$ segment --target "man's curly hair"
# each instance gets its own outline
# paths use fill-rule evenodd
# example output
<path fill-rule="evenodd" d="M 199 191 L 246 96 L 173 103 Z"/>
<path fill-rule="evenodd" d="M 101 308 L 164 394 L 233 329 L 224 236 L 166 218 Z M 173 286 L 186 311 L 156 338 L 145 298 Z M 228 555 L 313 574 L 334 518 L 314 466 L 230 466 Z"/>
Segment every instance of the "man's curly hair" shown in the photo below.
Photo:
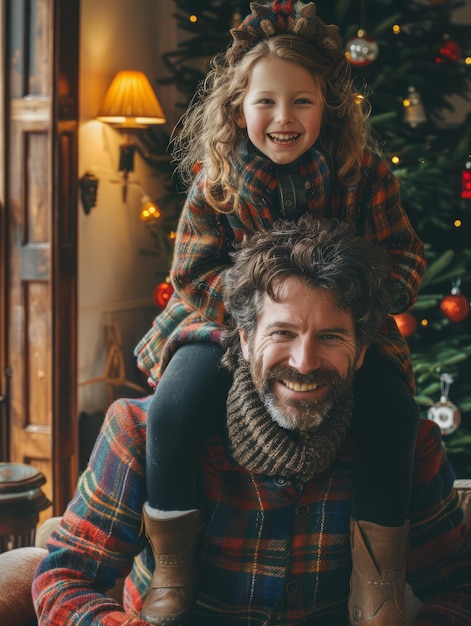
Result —
<path fill-rule="evenodd" d="M 246 238 L 234 255 L 234 264 L 225 272 L 224 297 L 225 305 L 232 318 L 232 328 L 226 333 L 224 365 L 230 369 L 235 368 L 240 350 L 238 328 L 243 329 L 249 338 L 255 332 L 258 315 L 261 309 L 263 297 L 266 293 L 273 301 L 277 301 L 279 288 L 285 279 L 291 277 L 301 277 L 311 288 L 325 288 L 335 293 L 339 307 L 351 312 L 355 327 L 358 350 L 371 340 L 390 311 L 393 298 L 391 283 L 391 263 L 388 255 L 377 246 L 359 236 L 352 226 L 332 220 L 319 220 L 305 214 L 298 222 L 277 221 L 272 230 Z"/>

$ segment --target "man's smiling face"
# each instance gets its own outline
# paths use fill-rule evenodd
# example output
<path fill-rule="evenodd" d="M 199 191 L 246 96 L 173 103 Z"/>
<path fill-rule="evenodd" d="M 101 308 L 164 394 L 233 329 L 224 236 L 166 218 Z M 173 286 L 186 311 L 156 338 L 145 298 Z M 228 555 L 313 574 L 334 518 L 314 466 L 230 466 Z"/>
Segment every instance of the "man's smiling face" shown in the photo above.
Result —
<path fill-rule="evenodd" d="M 277 302 L 265 295 L 257 321 L 257 327 L 253 336 L 248 338 L 242 330 L 240 336 L 243 355 L 250 365 L 254 383 L 273 419 L 283 427 L 289 429 L 310 430 L 318 426 L 335 403 L 350 389 L 355 372 L 362 364 L 366 347 L 359 351 L 356 342 L 354 323 L 350 312 L 339 307 L 334 293 L 324 288 L 311 288 L 301 278 L 291 277 L 283 281 L 277 292 Z"/>

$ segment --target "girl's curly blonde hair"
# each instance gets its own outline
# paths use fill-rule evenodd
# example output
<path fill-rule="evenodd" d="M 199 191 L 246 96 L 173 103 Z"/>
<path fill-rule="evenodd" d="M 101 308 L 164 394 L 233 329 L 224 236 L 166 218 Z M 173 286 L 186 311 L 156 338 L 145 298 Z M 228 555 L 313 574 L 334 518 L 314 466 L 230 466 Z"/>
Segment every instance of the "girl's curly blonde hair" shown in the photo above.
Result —
<path fill-rule="evenodd" d="M 240 172 L 236 171 L 234 156 L 239 142 L 247 139 L 246 130 L 240 128 L 237 122 L 241 115 L 243 101 L 254 65 L 262 59 L 271 57 L 294 63 L 306 69 L 312 76 L 318 85 L 324 108 L 321 131 L 316 146 L 329 156 L 339 184 L 356 184 L 361 176 L 360 168 L 365 147 L 377 152 L 377 147 L 372 137 L 369 121 L 370 107 L 365 97 L 360 95 L 355 89 L 349 71 L 342 81 L 329 75 L 331 67 L 323 56 L 307 41 L 291 34 L 280 34 L 262 41 L 247 51 L 240 61 L 233 65 L 228 64 L 224 55 L 218 55 L 211 60 L 211 69 L 197 91 L 181 121 L 179 128 L 172 138 L 173 156 L 178 163 L 177 170 L 183 182 L 188 185 L 194 180 L 196 164 L 204 170 L 204 194 L 206 202 L 217 211 L 226 212 L 229 205 L 236 212 Z"/>

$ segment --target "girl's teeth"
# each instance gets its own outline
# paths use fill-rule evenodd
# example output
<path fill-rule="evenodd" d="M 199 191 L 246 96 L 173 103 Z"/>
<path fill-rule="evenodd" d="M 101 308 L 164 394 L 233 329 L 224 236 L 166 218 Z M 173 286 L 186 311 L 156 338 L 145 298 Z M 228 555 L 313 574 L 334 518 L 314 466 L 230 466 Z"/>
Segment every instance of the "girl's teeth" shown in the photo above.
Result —
<path fill-rule="evenodd" d="M 296 140 L 298 136 L 299 135 L 293 135 L 289 136 L 283 135 L 269 134 L 270 138 L 275 141 L 281 143 L 288 143 Z"/>

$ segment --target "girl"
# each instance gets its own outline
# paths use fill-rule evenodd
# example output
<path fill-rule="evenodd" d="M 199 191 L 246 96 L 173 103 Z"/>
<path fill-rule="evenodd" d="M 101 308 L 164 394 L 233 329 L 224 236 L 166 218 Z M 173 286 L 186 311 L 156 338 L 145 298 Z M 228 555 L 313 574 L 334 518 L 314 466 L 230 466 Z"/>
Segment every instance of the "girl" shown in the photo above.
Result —
<path fill-rule="evenodd" d="M 139 364 L 157 386 L 148 417 L 147 483 L 148 497 L 143 513 L 146 532 L 155 554 L 156 568 L 141 616 L 152 624 L 177 624 L 190 604 L 193 587 L 193 554 L 200 524 L 197 493 L 196 458 L 206 428 L 223 414 L 231 377 L 219 369 L 221 332 L 227 321 L 222 298 L 222 284 L 232 248 L 248 233 L 270 229 L 275 219 L 295 219 L 304 213 L 355 223 L 360 234 L 387 249 L 393 260 L 391 287 L 395 296 L 394 314 L 405 310 L 414 302 L 425 265 L 422 244 L 414 232 L 400 202 L 398 182 L 371 137 L 366 102 L 355 92 L 337 26 L 324 24 L 316 14 L 316 5 L 275 1 L 270 5 L 251 4 L 252 12 L 232 34 L 234 40 L 225 55 L 215 59 L 199 93 L 185 115 L 175 149 L 180 175 L 189 185 L 188 196 L 180 218 L 171 277 L 176 292 L 136 349 Z M 378 580 L 384 568 L 389 570 L 396 555 L 405 551 L 413 453 L 418 417 L 408 350 L 393 320 L 389 316 L 356 377 L 353 425 L 356 445 L 357 471 L 351 507 L 352 559 L 353 565 L 349 606 L 351 624 L 367 623 L 383 604 L 387 607 L 375 625 L 407 624 L 403 612 L 404 563 L 392 575 L 387 586 Z M 378 570 L 378 579 L 367 580 L 359 576 L 372 561 Z M 396 595 L 398 602 L 384 601 Z"/>

